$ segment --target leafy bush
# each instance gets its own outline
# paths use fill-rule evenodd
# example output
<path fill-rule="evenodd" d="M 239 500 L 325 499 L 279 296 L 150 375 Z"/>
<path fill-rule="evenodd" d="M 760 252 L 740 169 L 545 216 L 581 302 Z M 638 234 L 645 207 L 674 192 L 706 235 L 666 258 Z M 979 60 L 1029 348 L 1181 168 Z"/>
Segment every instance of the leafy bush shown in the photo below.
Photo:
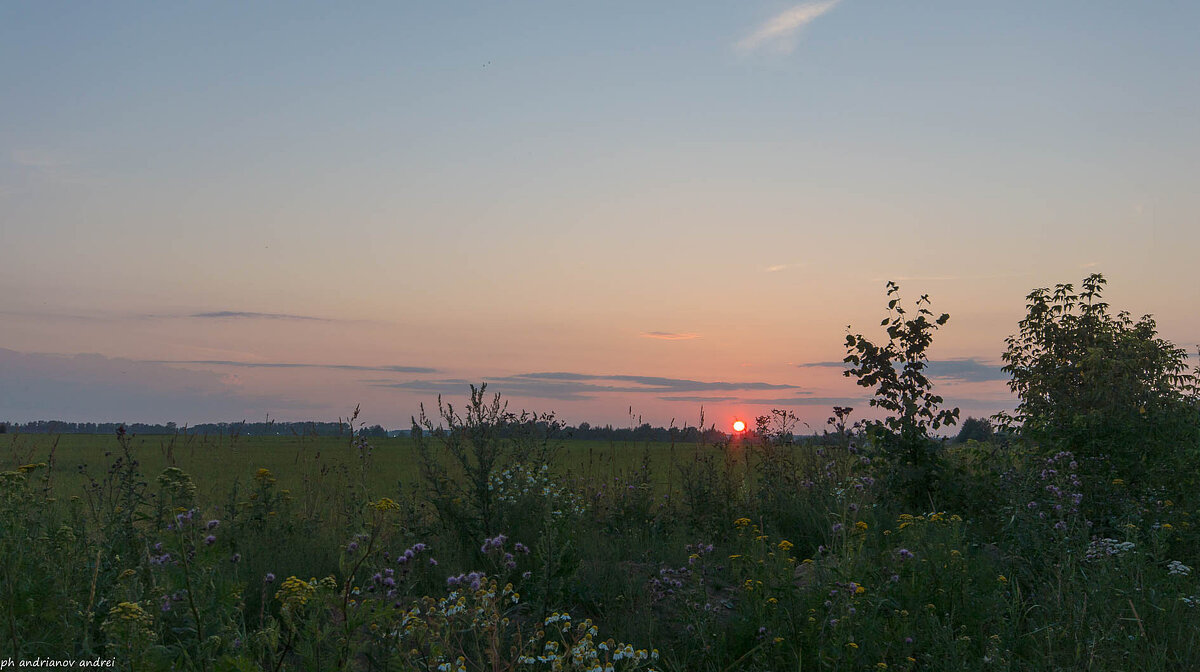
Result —
<path fill-rule="evenodd" d="M 1158 336 L 1156 323 L 1149 315 L 1134 321 L 1126 311 L 1112 315 L 1101 294 L 1106 281 L 1099 273 L 1086 277 L 1078 294 L 1070 283 L 1036 289 L 1027 296 L 1027 315 L 1019 324 L 1020 332 L 1006 339 L 1003 370 L 1012 376 L 1009 386 L 1021 399 L 1013 416 L 1000 415 L 998 419 L 1009 428 L 1018 427 L 1021 436 L 1041 446 L 1046 455 L 1069 450 L 1086 462 L 1101 461 L 1109 473 L 1096 475 L 1134 483 L 1163 481 L 1194 461 L 1200 442 L 1200 412 L 1197 408 L 1197 377 L 1187 371 L 1186 352 Z"/>

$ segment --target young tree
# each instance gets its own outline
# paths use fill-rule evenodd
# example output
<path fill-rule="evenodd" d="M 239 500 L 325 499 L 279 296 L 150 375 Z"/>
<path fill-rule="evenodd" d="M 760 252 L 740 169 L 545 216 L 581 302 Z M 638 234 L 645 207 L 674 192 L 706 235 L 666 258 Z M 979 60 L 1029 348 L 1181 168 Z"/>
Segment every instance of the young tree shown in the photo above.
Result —
<path fill-rule="evenodd" d="M 888 412 L 886 419 L 868 424 L 868 432 L 890 471 L 895 486 L 905 492 L 910 504 L 917 506 L 928 505 L 937 482 L 940 464 L 937 442 L 932 439 L 930 431 L 956 424 L 960 409 L 939 409 L 944 399 L 932 392 L 933 384 L 924 373 L 928 362 L 925 352 L 932 342 L 933 333 L 950 319 L 947 313 L 934 318 L 929 308 L 928 295 L 922 295 L 915 303 L 915 317 L 901 305 L 898 285 L 890 280 L 887 284 L 888 316 L 880 324 L 886 327 L 887 342 L 880 346 L 860 334 L 846 335 L 847 354 L 844 361 L 852 366 L 843 375 L 857 378 L 857 385 L 875 389 L 870 405 Z"/>
<path fill-rule="evenodd" d="M 1164 476 L 1173 473 L 1200 448 L 1200 417 L 1196 403 L 1196 375 L 1188 372 L 1186 351 L 1159 337 L 1155 321 L 1148 315 L 1134 321 L 1126 311 L 1112 315 L 1101 294 L 1106 281 L 1100 273 L 1085 277 L 1078 294 L 1070 283 L 1036 289 L 1027 296 L 1027 316 L 1019 323 L 1020 333 L 1008 337 L 1004 371 L 1012 376 L 1009 386 L 1021 399 L 1013 415 L 997 415 L 998 421 L 1049 452 L 1068 450 L 1079 456 L 1107 462 L 1112 475 L 1127 481 L 1141 479 L 1157 472 Z"/>

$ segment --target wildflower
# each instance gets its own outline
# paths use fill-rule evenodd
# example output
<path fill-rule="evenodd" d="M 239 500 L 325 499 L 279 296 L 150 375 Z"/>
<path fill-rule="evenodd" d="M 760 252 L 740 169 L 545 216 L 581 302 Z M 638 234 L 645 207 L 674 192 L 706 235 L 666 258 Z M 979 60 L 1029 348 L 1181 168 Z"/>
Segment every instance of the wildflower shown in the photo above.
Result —
<path fill-rule="evenodd" d="M 208 535 L 204 540 L 205 545 L 211 545 L 216 542 L 216 537 L 213 535 Z"/>
<path fill-rule="evenodd" d="M 272 573 L 268 572 L 264 578 L 264 583 L 269 584 L 273 583 L 276 579 L 276 576 Z"/>
<path fill-rule="evenodd" d="M 1006 584 L 1008 581 L 1007 577 L 1002 574 L 997 577 L 997 580 L 999 583 Z"/>
<path fill-rule="evenodd" d="M 220 520 L 209 520 L 206 525 L 206 530 L 212 530 L 216 528 L 220 524 Z"/>
<path fill-rule="evenodd" d="M 358 550 L 359 544 L 355 541 L 351 541 L 348 545 L 346 549 L 348 553 L 353 554 Z"/>
<path fill-rule="evenodd" d="M 850 642 L 846 644 L 847 647 L 855 650 L 859 648 L 859 645 L 854 642 Z"/>
<path fill-rule="evenodd" d="M 393 510 L 397 510 L 401 507 L 393 500 L 391 498 L 383 497 L 377 501 L 369 503 L 369 506 L 377 511 L 383 512 Z"/>
<path fill-rule="evenodd" d="M 741 517 L 734 521 L 735 527 L 740 528 L 745 528 L 751 524 L 751 520 L 745 517 Z"/>
<path fill-rule="evenodd" d="M 793 548 L 793 544 L 789 541 L 785 540 L 779 541 L 778 547 L 780 550 L 786 552 Z"/>
<path fill-rule="evenodd" d="M 857 521 L 855 524 L 855 530 L 858 532 L 865 532 L 868 528 L 868 524 L 863 521 Z"/>
<path fill-rule="evenodd" d="M 914 554 L 909 550 L 905 548 L 901 548 L 896 552 L 898 557 L 904 560 L 910 559 L 914 557 Z"/>
<path fill-rule="evenodd" d="M 1168 570 L 1170 575 L 1175 576 L 1187 576 L 1191 573 L 1192 569 L 1178 560 L 1173 560 L 1168 563 Z"/>
<path fill-rule="evenodd" d="M 240 553 L 235 553 L 230 557 L 230 561 L 235 564 L 240 562 L 241 558 L 241 557 Z"/>

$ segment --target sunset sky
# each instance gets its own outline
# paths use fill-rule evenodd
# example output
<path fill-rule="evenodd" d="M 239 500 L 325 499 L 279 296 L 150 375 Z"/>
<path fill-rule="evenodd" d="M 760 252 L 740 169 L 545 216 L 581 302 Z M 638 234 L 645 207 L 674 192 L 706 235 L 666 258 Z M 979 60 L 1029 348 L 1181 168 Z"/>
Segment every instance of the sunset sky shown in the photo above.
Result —
<path fill-rule="evenodd" d="M 1194 352 L 1200 336 L 1200 3 L 1060 2 L 652 2 L 624 3 L 2 3 L 0 19 L 0 420 L 148 421 L 333 420 L 361 404 L 365 421 L 404 429 L 420 402 L 465 398 L 468 383 L 484 381 L 518 408 L 554 412 L 567 421 L 629 426 L 630 413 L 656 425 L 732 421 L 787 407 L 819 430 L 834 403 L 866 410 L 865 391 L 840 375 L 846 328 L 879 337 L 886 280 L 898 281 L 907 300 L 928 292 L 935 310 L 952 314 L 930 351 L 939 391 L 966 416 L 1012 407 L 999 359 L 1031 289 L 1103 272 L 1113 308 L 1156 315 L 1163 336 Z"/>

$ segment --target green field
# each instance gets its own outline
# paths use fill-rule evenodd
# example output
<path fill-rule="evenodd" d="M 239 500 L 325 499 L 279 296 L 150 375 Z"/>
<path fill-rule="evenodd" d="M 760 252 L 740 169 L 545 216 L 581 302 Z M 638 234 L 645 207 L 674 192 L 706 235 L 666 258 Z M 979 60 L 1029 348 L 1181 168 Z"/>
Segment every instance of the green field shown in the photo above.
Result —
<path fill-rule="evenodd" d="M 200 489 L 201 502 L 217 502 L 235 481 L 247 484 L 259 468 L 270 469 L 282 487 L 299 492 L 306 480 L 323 475 L 328 478 L 364 479 L 368 491 L 380 497 L 420 487 L 419 459 L 412 438 L 371 438 L 371 454 L 365 459 L 350 439 L 334 437 L 241 436 L 233 438 L 181 434 L 134 436 L 128 441 L 143 473 L 155 476 L 168 467 L 177 467 L 192 475 Z M 592 480 L 618 477 L 647 463 L 655 477 L 655 490 L 669 491 L 680 478 L 670 464 L 702 454 L 721 454 L 711 446 L 649 442 L 618 442 L 564 439 L 554 442 L 557 449 L 553 466 L 556 477 Z M 0 470 L 14 470 L 23 464 L 53 463 L 52 481 L 57 495 L 78 494 L 88 480 L 80 470 L 82 465 L 94 475 L 100 474 L 122 446 L 114 435 L 62 434 L 0 434 Z"/>

